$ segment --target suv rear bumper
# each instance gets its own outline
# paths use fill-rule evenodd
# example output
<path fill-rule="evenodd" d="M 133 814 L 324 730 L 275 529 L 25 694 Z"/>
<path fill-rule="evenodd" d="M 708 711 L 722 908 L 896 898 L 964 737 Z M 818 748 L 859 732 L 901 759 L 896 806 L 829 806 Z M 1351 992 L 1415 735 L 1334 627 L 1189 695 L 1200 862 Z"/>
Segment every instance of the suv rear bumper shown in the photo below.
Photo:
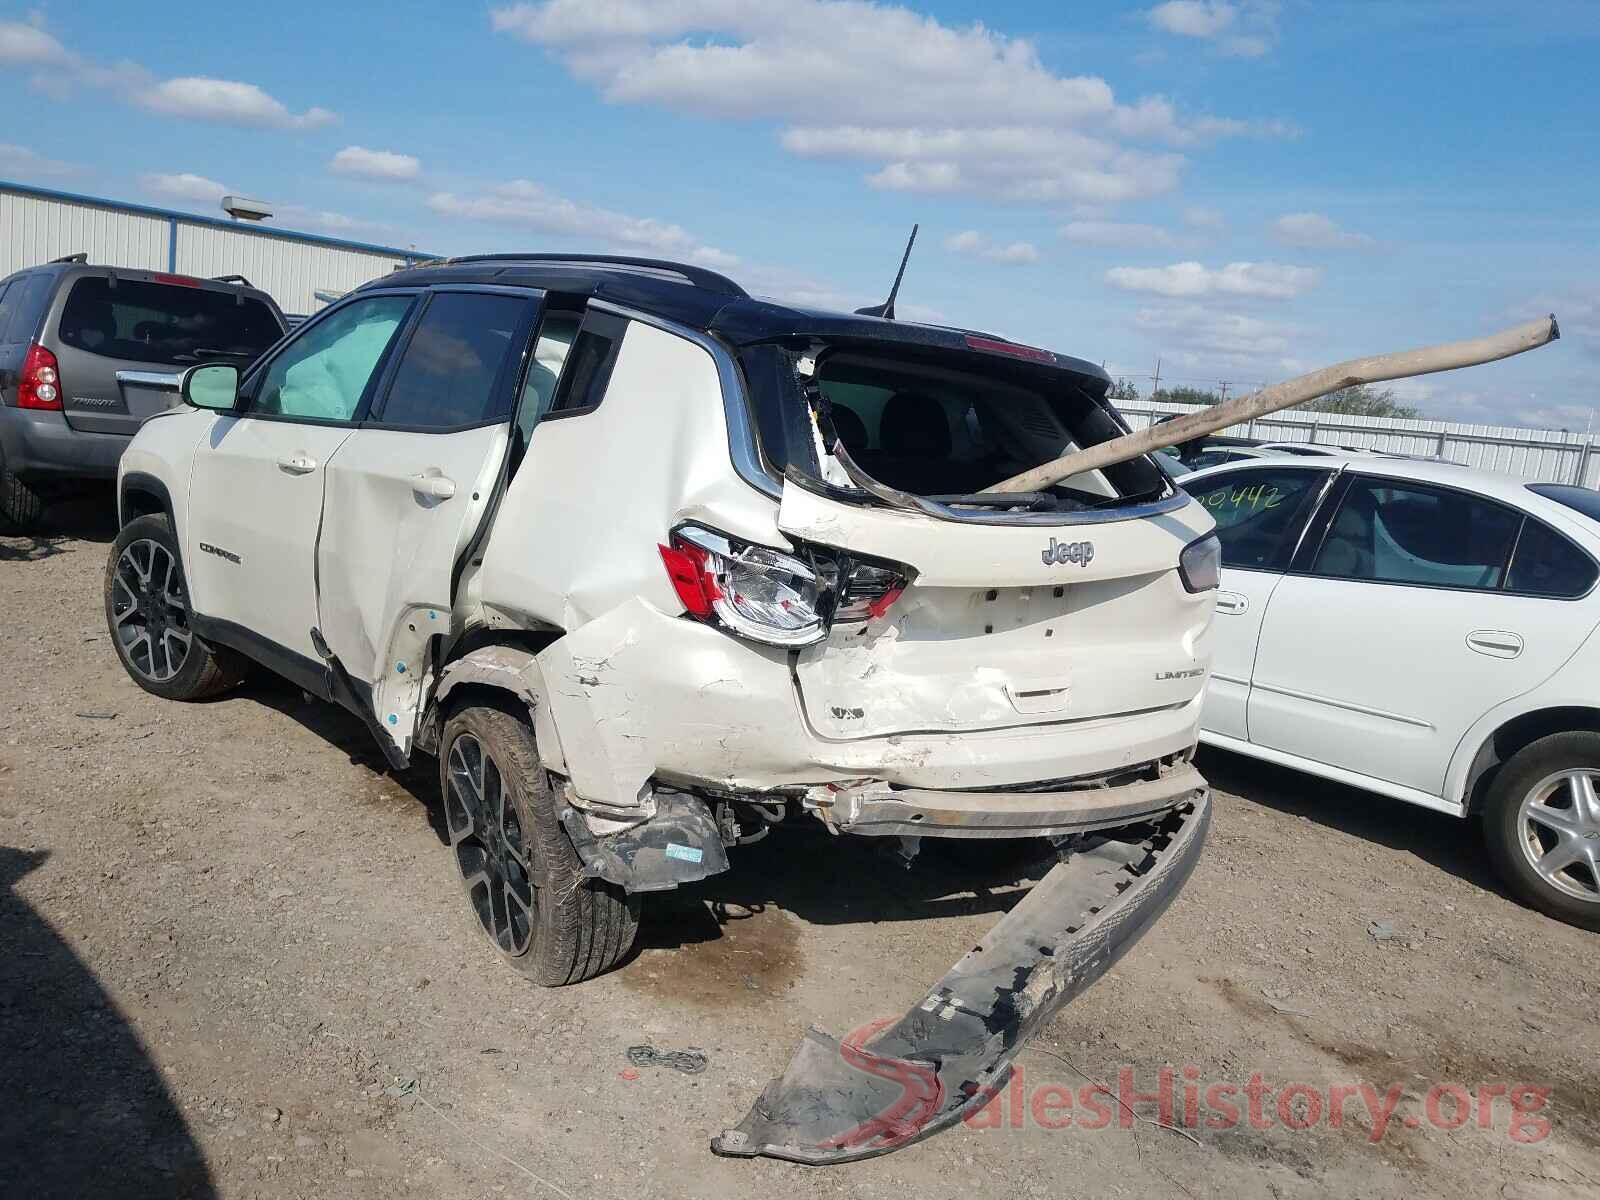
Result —
<path fill-rule="evenodd" d="M 115 479 L 121 455 L 131 440 L 127 435 L 84 432 L 69 427 L 61 411 L 23 409 L 0 405 L 0 464 L 5 470 L 26 480 L 80 478 Z"/>
<path fill-rule="evenodd" d="M 824 822 L 837 832 L 873 836 L 919 836 L 985 838 L 1054 836 L 1117 828 L 1148 819 L 1203 796 L 1208 786 L 1199 771 L 1186 761 L 1177 761 L 1154 777 L 1103 786 L 1088 785 L 1057 791 L 943 791 L 928 789 L 895 789 L 879 785 L 819 789 L 821 802 L 815 805 Z"/>
<path fill-rule="evenodd" d="M 745 642 L 708 626 L 664 614 L 635 599 L 560 639 L 537 656 L 541 754 L 547 766 L 569 777 L 576 802 L 599 809 L 637 810 L 657 782 L 680 789 L 737 795 L 780 791 L 855 805 L 849 832 L 900 832 L 893 824 L 942 825 L 946 836 L 1024 836 L 1083 827 L 1092 803 L 1129 804 L 1128 814 L 1108 823 L 1121 825 L 1178 803 L 1197 786 L 1171 771 L 1147 793 L 1097 786 L 1091 803 L 1078 786 L 1101 784 L 1143 764 L 1184 754 L 1195 744 L 1202 695 L 1183 703 L 1134 714 L 967 732 L 901 734 L 846 740 L 824 739 L 805 721 L 786 651 Z M 1040 790 L 1039 781 L 1073 781 L 1062 791 Z"/>

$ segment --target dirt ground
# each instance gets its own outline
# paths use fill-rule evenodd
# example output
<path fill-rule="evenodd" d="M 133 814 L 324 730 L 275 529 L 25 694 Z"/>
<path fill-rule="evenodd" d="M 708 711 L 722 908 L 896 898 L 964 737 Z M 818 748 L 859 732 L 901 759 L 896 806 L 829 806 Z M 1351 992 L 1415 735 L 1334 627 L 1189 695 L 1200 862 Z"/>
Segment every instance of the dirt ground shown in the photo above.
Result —
<path fill-rule="evenodd" d="M 433 763 L 393 778 L 355 720 L 267 677 L 208 705 L 178 706 L 143 694 L 122 673 L 104 632 L 100 583 L 111 530 L 107 497 L 64 508 L 49 536 L 0 539 L 0 650 L 9 690 L 0 718 L 0 1195 L 298 1197 L 1063 1196 L 1501 1196 L 1514 1200 L 1600 1195 L 1600 940 L 1519 907 L 1496 884 L 1465 824 L 1224 754 L 1202 758 L 1218 794 L 1213 836 L 1189 889 L 1125 962 L 1070 1007 L 1023 1056 L 1023 1091 L 1057 1122 L 1061 1086 L 1081 1097 L 1086 1077 L 1151 1093 L 1169 1065 L 1181 1123 L 1185 1081 L 1198 1093 L 1263 1077 L 1262 1125 L 1196 1126 L 1196 1141 L 1150 1125 L 1040 1128 L 1027 1104 L 868 1163 L 820 1169 L 713 1157 L 708 1138 L 739 1120 L 811 1022 L 837 1033 L 904 1011 L 1018 896 L 1003 863 L 930 852 L 907 872 L 867 845 L 799 825 L 739 852 L 730 874 L 652 900 L 638 954 L 612 974 L 572 989 L 536 990 L 500 963 L 475 928 L 440 836 Z M 1285 1128 L 1274 1097 L 1289 1082 L 1317 1089 L 1365 1083 L 1398 1090 L 1398 1109 L 1378 1140 L 1361 1099 L 1299 1131 Z M 1447 1131 L 1427 1118 L 1434 1083 L 1547 1087 L 1548 1101 L 1514 1141 L 1509 1097 L 1481 1092 L 1463 1127 Z M 627 1068 L 627 1046 L 706 1051 L 703 1074 Z M 1459 1097 L 1449 1093 L 1432 1108 L 1449 1125 Z M 1288 1116 L 1310 1118 L 1303 1092 Z"/>

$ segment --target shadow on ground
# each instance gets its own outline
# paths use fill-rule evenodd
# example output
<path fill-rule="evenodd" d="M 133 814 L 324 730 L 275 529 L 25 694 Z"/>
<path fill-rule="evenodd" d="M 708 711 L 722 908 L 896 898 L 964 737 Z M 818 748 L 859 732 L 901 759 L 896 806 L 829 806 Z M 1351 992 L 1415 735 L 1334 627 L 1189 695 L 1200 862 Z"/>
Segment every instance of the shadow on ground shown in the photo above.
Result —
<path fill-rule="evenodd" d="M 210 1172 L 177 1107 L 129 1023 L 74 951 L 16 892 L 17 883 L 46 860 L 47 853 L 0 847 L 0 1176 L 6 1196 L 42 1198 L 208 1198 L 215 1195 Z"/>
<path fill-rule="evenodd" d="M 1405 852 L 1479 887 L 1510 898 L 1485 856 L 1477 823 L 1226 751 L 1204 748 L 1197 764 L 1215 788 L 1287 814 L 1300 816 L 1346 834 Z"/>
<path fill-rule="evenodd" d="M 84 487 L 50 502 L 38 527 L 19 532 L 0 519 L 0 562 L 40 560 L 61 553 L 68 542 L 87 541 L 108 544 L 115 539 L 117 532 L 114 490 L 109 485 Z"/>

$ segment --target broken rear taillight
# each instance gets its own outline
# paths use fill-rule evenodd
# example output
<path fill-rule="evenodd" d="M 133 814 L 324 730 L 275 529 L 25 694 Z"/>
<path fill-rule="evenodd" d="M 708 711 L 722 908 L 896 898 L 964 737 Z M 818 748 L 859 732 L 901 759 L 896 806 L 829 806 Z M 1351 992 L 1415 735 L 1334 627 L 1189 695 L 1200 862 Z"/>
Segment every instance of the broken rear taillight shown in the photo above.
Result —
<path fill-rule="evenodd" d="M 770 548 L 742 543 L 718 532 L 687 524 L 674 531 L 669 544 L 658 547 L 669 577 L 688 614 L 699 619 L 712 620 L 738 635 L 773 645 L 804 646 L 825 638 L 828 629 L 820 610 L 820 589 L 817 571 L 799 558 Z"/>

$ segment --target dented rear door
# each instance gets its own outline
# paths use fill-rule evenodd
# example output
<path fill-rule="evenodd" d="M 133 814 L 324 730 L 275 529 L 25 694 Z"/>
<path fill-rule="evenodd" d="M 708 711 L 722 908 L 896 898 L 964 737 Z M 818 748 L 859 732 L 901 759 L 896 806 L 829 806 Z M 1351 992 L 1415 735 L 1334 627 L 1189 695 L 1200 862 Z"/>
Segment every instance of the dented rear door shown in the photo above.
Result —
<path fill-rule="evenodd" d="M 825 641 L 798 653 L 794 676 L 804 712 L 814 729 L 826 738 L 849 739 L 921 732 L 983 731 L 1038 724 L 1106 720 L 1188 703 L 1201 690 L 1208 665 L 1213 593 L 1188 593 L 1176 570 L 1181 549 L 1210 530 L 1211 521 L 1181 494 L 1174 500 L 1035 523 L 1008 523 L 1002 514 L 975 523 L 873 504 L 845 503 L 789 483 L 785 484 L 779 524 L 793 538 L 908 566 L 909 585 L 883 614 L 858 623 L 836 623 Z"/>

